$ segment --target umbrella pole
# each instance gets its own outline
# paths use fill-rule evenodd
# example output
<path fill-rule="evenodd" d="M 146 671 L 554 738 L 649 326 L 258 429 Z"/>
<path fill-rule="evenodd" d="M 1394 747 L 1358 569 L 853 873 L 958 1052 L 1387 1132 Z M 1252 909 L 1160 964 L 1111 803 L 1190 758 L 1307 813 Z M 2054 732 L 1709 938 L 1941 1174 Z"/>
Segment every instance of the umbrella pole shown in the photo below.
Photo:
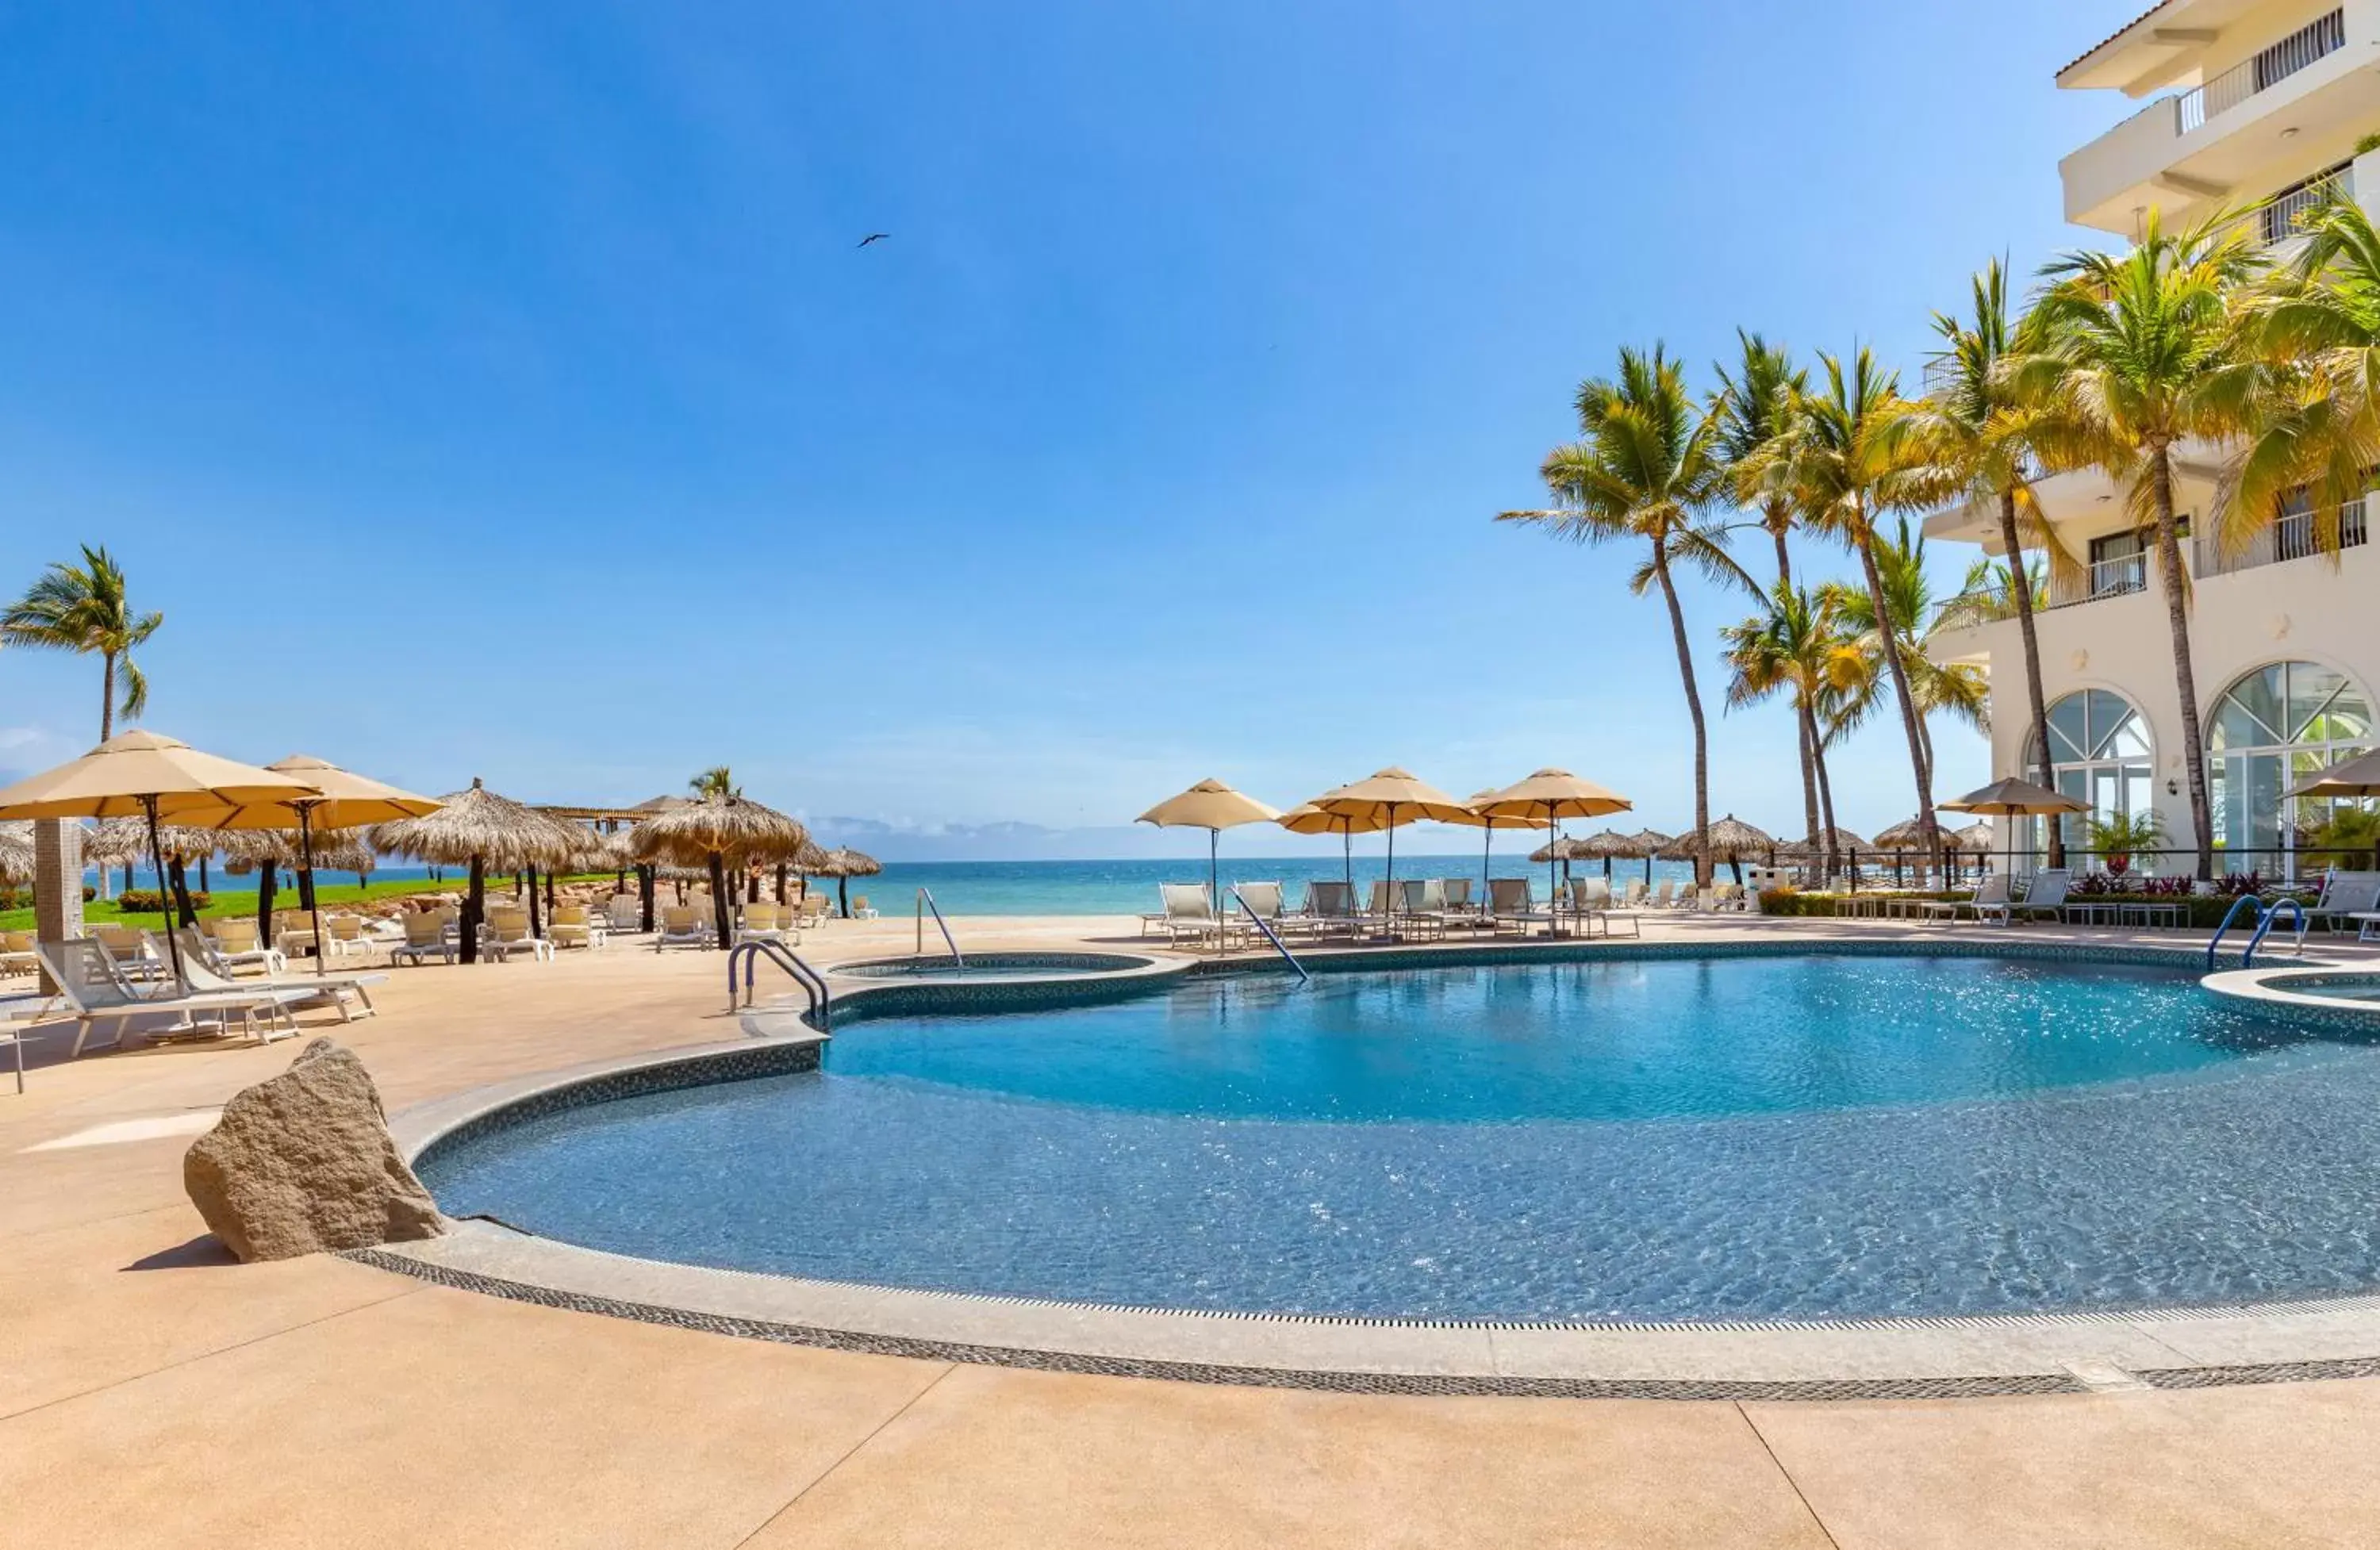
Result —
<path fill-rule="evenodd" d="M 1392 938 L 1391 925 L 1395 912 L 1396 895 L 1393 864 L 1394 811 L 1396 803 L 1388 804 L 1386 837 L 1386 883 L 1383 901 L 1384 906 L 1381 927 L 1383 940 Z"/>
<path fill-rule="evenodd" d="M 183 972 L 178 942 L 172 915 L 173 907 L 164 884 L 164 871 L 155 795 L 145 795 L 140 798 L 149 832 L 153 865 L 159 886 L 160 910 L 164 925 L 171 964 L 177 986 L 187 988 Z"/>
<path fill-rule="evenodd" d="M 1553 804 L 1546 803 L 1549 834 L 1548 854 L 1549 917 L 1548 930 L 1548 935 L 1560 935 L 1560 891 L 1555 880 L 1555 869 L 1560 863 L 1560 839 L 1558 823 L 1553 815 Z"/>
<path fill-rule="evenodd" d="M 1210 903 L 1218 927 L 1217 939 L 1219 958 L 1225 950 L 1225 938 L 1223 931 L 1223 912 L 1220 901 L 1219 864 L 1218 857 L 1220 829 L 1210 828 Z"/>
<path fill-rule="evenodd" d="M 306 895 L 309 902 L 310 921 L 315 944 L 316 970 L 319 977 L 326 972 L 324 948 L 319 907 L 319 895 L 313 884 L 314 859 L 311 840 L 310 817 L 312 803 L 297 804 L 301 836 L 301 863 L 307 881 Z"/>
<path fill-rule="evenodd" d="M 1342 818 L 1343 878 L 1352 907 L 1354 902 L 1352 877 L 1352 818 Z"/>
<path fill-rule="evenodd" d="M 1482 889 L 1478 910 L 1484 916 L 1491 890 L 1493 817 L 1489 816 L 1484 825 Z"/>

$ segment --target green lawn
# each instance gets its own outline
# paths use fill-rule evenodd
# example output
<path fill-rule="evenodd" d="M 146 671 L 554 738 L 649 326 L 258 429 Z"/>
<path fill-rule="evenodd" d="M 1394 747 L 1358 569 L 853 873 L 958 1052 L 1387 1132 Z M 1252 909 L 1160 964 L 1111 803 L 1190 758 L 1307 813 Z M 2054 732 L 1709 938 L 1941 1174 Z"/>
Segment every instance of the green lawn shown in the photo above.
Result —
<path fill-rule="evenodd" d="M 326 910 L 366 898 L 375 901 L 419 894 L 461 894 L 468 879 L 451 878 L 438 883 L 419 878 L 364 885 L 324 885 L 317 890 L 319 904 Z M 231 886 L 212 889 L 211 902 L 198 912 L 203 917 L 254 914 L 258 905 L 253 878 L 225 879 Z M 276 880 L 275 914 L 300 907 L 295 878 L 285 875 Z M 34 927 L 34 909 L 30 905 L 0 912 L 0 929 L 27 930 Z M 86 902 L 83 914 L 87 922 L 95 923 L 125 919 L 113 900 Z M 510 896 L 513 879 L 508 876 L 488 878 L 487 890 L 491 898 Z M 610 880 L 611 873 L 580 875 L 556 879 L 562 883 Z M 128 917 L 137 924 L 155 925 L 158 912 L 146 911 Z"/>

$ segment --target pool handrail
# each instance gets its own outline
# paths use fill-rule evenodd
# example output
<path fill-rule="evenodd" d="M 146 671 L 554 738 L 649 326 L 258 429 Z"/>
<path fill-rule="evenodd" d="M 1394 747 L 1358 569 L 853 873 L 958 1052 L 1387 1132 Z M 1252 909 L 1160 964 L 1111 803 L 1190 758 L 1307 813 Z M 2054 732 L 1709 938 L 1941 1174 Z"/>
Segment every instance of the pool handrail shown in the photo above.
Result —
<path fill-rule="evenodd" d="M 1236 885 L 1232 885 L 1230 892 L 1247 917 L 1266 938 L 1299 977 L 1301 983 L 1310 983 L 1310 975 L 1294 956 L 1268 920 L 1251 908 Z"/>
<path fill-rule="evenodd" d="M 2252 894 L 2241 894 L 2229 907 L 2209 941 L 2205 955 L 2205 967 L 2207 972 L 2214 972 L 2219 944 L 2244 908 L 2253 912 L 2252 918 L 2261 925 L 2263 914 L 2263 908 L 2260 901 Z"/>
<path fill-rule="evenodd" d="M 965 960 L 945 920 L 928 888 L 921 886 L 917 889 L 917 951 L 921 957 L 923 947 L 922 926 L 925 912 L 930 911 L 952 955 L 956 972 L 965 973 Z"/>
<path fill-rule="evenodd" d="M 831 1030 L 833 1005 L 832 992 L 822 975 L 783 942 L 754 938 L 738 944 L 731 951 L 727 968 L 730 1012 L 751 1004 L 757 960 L 765 955 L 795 980 L 808 999 L 805 1015 L 815 1013 L 821 1032 Z M 744 967 L 744 987 L 740 1004 L 737 997 L 736 972 L 739 960 Z"/>
<path fill-rule="evenodd" d="M 2294 897 L 2285 897 L 2264 908 L 2260 923 L 2252 934 L 2243 957 L 2242 969 L 2252 967 L 2254 951 L 2264 941 L 2285 905 L 2295 914 L 2297 925 L 2297 945 L 2301 949 L 2307 926 L 2307 918 L 2302 905 Z"/>

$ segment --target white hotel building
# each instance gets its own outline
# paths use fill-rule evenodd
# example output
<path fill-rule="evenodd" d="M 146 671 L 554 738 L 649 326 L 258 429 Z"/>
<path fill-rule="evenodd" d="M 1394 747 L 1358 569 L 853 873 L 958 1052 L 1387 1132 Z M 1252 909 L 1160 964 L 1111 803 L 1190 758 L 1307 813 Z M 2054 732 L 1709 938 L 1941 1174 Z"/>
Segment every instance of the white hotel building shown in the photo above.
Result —
<path fill-rule="evenodd" d="M 2286 243 L 2294 213 L 2332 181 L 2380 212 L 2380 151 L 2356 156 L 2356 140 L 2380 129 L 2380 0 L 2306 4 L 2292 0 L 2166 0 L 2063 69 L 2059 87 L 2117 91 L 2146 103 L 2060 163 L 2067 218 L 2118 239 L 2132 236 L 2148 210 L 2160 209 L 2168 230 L 2215 208 L 2275 200 L 2258 219 L 2265 241 Z M 2380 553 L 2360 512 L 2343 521 L 2339 555 L 2316 552 L 2305 518 L 2279 517 L 2243 554 L 2225 555 L 2204 535 L 2182 540 L 2192 586 L 2192 638 L 2220 867 L 2235 871 L 2289 869 L 2294 831 L 2323 814 L 2283 793 L 2305 773 L 2370 745 L 2374 706 L 2380 706 Z M 2119 492 L 2103 474 L 2079 471 L 2042 481 L 2037 495 L 2070 551 L 2090 563 L 2082 584 L 2053 587 L 2036 619 L 2052 741 L 2046 770 L 2055 785 L 2107 811 L 2158 810 L 2173 849 L 2194 849 L 2170 639 L 2160 587 Z M 1992 669 L 1992 773 L 2044 779 L 2044 761 L 2032 745 L 2019 624 L 2011 619 L 1937 634 L 1931 654 Z M 1996 509 L 1936 513 L 1927 535 L 2001 553 Z M 2176 490 L 2180 512 L 2204 512 L 2213 499 L 2216 454 L 2184 448 Z M 2170 856 L 2157 869 L 2188 870 L 2187 856 Z"/>

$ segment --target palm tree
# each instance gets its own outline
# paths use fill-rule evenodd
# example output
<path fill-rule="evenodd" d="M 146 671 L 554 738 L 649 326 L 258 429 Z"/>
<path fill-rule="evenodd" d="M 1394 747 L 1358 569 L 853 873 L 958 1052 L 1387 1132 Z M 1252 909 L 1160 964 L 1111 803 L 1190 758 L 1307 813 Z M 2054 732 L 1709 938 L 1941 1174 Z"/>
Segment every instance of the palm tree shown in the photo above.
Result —
<path fill-rule="evenodd" d="M 1864 665 L 1840 627 L 1840 612 L 1833 593 L 1798 588 L 1780 579 L 1767 596 L 1765 611 L 1722 629 L 1731 677 L 1725 700 L 1730 708 L 1760 703 L 1780 693 L 1790 695 L 1799 724 L 1813 733 L 1837 696 L 1861 681 Z M 1835 875 L 1835 820 L 1822 741 L 1814 734 L 1806 746 L 1824 826 L 1813 839 L 1823 857 L 1822 878 Z"/>
<path fill-rule="evenodd" d="M 2016 400 L 2001 363 L 2012 353 L 2004 266 L 1996 259 L 1973 278 L 1972 315 L 1964 321 L 1937 312 L 1933 323 L 1945 346 L 1934 358 L 1934 387 L 1920 414 L 1921 434 L 1946 483 L 1970 501 L 1997 506 L 2013 616 L 2019 623 L 2033 739 L 2046 757 L 2049 741 L 2039 645 L 2035 627 L 2033 573 L 2021 560 L 2028 537 L 2058 552 L 2056 538 L 2040 515 L 2029 480 L 2041 464 L 2031 433 L 2038 414 Z M 2061 826 L 2050 825 L 2047 865 L 2065 866 Z"/>
<path fill-rule="evenodd" d="M 1710 406 L 1717 426 L 1717 450 L 1741 501 L 1757 504 L 1760 526 L 1771 535 L 1776 550 L 1778 583 L 1789 588 L 1792 580 L 1789 538 L 1797 517 L 1790 493 L 1759 489 L 1758 457 L 1787 425 L 1794 396 L 1806 390 L 1806 372 L 1794 369 L 1786 351 L 1739 327 L 1739 359 L 1732 373 L 1726 365 L 1714 366 L 1720 386 Z M 1803 705 L 1797 704 L 1797 729 L 1805 814 L 1805 837 L 1815 843 L 1820 831 L 1815 724 Z"/>
<path fill-rule="evenodd" d="M 1676 587 L 1675 569 L 1682 563 L 1723 578 L 1752 584 L 1725 551 L 1725 530 L 1702 515 L 1723 492 L 1713 419 L 1698 408 L 1684 381 L 1682 370 L 1658 345 L 1650 354 L 1622 347 L 1617 379 L 1584 381 L 1574 400 L 1583 439 L 1548 453 L 1539 470 L 1556 503 L 1551 509 L 1503 512 L 1497 520 L 1541 525 L 1558 536 L 1587 543 L 1633 539 L 1645 547 L 1645 557 L 1631 577 L 1631 589 L 1639 595 L 1658 585 L 1668 611 L 1694 738 L 1695 831 L 1708 830 L 1707 739 L 1690 638 Z M 1695 860 L 1698 886 L 1708 881 L 1710 861 L 1704 855 Z"/>
<path fill-rule="evenodd" d="M 1870 593 L 1834 583 L 1821 587 L 1850 641 L 1853 666 L 1839 672 L 1837 684 L 1843 692 L 1832 712 L 1838 733 L 1863 724 L 1879 708 L 1888 652 L 1900 658 L 1916 713 L 1922 772 L 1929 785 L 1936 766 L 1929 720 L 1940 713 L 1981 731 L 1988 728 L 1988 678 L 1971 663 L 1937 664 L 1926 654 L 1925 641 L 1930 626 L 1938 627 L 1939 614 L 1925 571 L 1924 536 L 1911 527 L 1905 516 L 1897 520 L 1893 534 L 1877 536 L 1874 553 L 1886 611 L 1879 616 Z"/>
<path fill-rule="evenodd" d="M 1883 513 L 1919 506 L 1942 494 L 1939 476 L 1927 466 L 1915 428 L 1915 407 L 1899 394 L 1897 377 L 1880 370 L 1863 346 L 1847 368 L 1839 357 L 1821 353 L 1825 389 L 1796 394 L 1786 428 L 1743 474 L 1755 488 L 1776 490 L 1793 499 L 1806 525 L 1845 541 L 1861 560 L 1871 619 L 1890 618 L 1877 558 L 1875 522 Z M 1876 633 L 1877 651 L 1899 702 L 1916 791 L 1919 818 L 1930 830 L 1934 813 L 1930 771 L 1920 708 L 1912 693 L 1900 632 L 1885 628 Z M 1942 862 L 1937 831 L 1934 860 Z"/>
<path fill-rule="evenodd" d="M 2233 553 L 2252 541 L 2289 500 L 2303 492 L 2313 543 L 2336 555 L 2344 509 L 2361 503 L 2380 461 L 2380 235 L 2362 207 L 2335 197 L 2299 218 L 2308 239 L 2292 263 L 2265 276 L 2266 283 L 2247 298 L 2247 341 L 2276 372 L 2274 403 L 2253 430 L 2217 531 L 2217 541 Z"/>
<path fill-rule="evenodd" d="M 707 769 L 689 781 L 689 788 L 698 797 L 740 795 L 740 787 L 734 782 L 729 767 L 723 765 Z"/>
<path fill-rule="evenodd" d="M 128 605 L 125 575 L 104 547 L 83 545 L 81 565 L 55 563 L 19 599 L 0 614 L 0 640 L 11 645 L 103 656 L 102 743 L 110 739 L 118 709 L 127 720 L 136 720 L 145 711 L 148 685 L 131 653 L 162 625 L 163 613 L 136 614 Z"/>
<path fill-rule="evenodd" d="M 2073 462 L 2095 465 L 2127 490 L 2132 514 L 2153 527 L 2180 700 L 2190 805 L 2200 881 L 2213 877 L 2213 836 L 2204 741 L 2191 650 L 2185 576 L 2180 551 L 2173 484 L 2175 445 L 2192 438 L 2219 442 L 2236 438 L 2280 407 L 2271 396 L 2276 377 L 2246 350 L 2231 306 L 2264 267 L 2237 212 L 2219 212 L 2178 234 L 2168 233 L 2153 207 L 2136 246 L 2124 254 L 2070 252 L 2046 266 L 2032 320 L 2040 345 L 2010 361 L 2010 380 L 2019 400 L 2045 409 L 2044 440 Z"/>

